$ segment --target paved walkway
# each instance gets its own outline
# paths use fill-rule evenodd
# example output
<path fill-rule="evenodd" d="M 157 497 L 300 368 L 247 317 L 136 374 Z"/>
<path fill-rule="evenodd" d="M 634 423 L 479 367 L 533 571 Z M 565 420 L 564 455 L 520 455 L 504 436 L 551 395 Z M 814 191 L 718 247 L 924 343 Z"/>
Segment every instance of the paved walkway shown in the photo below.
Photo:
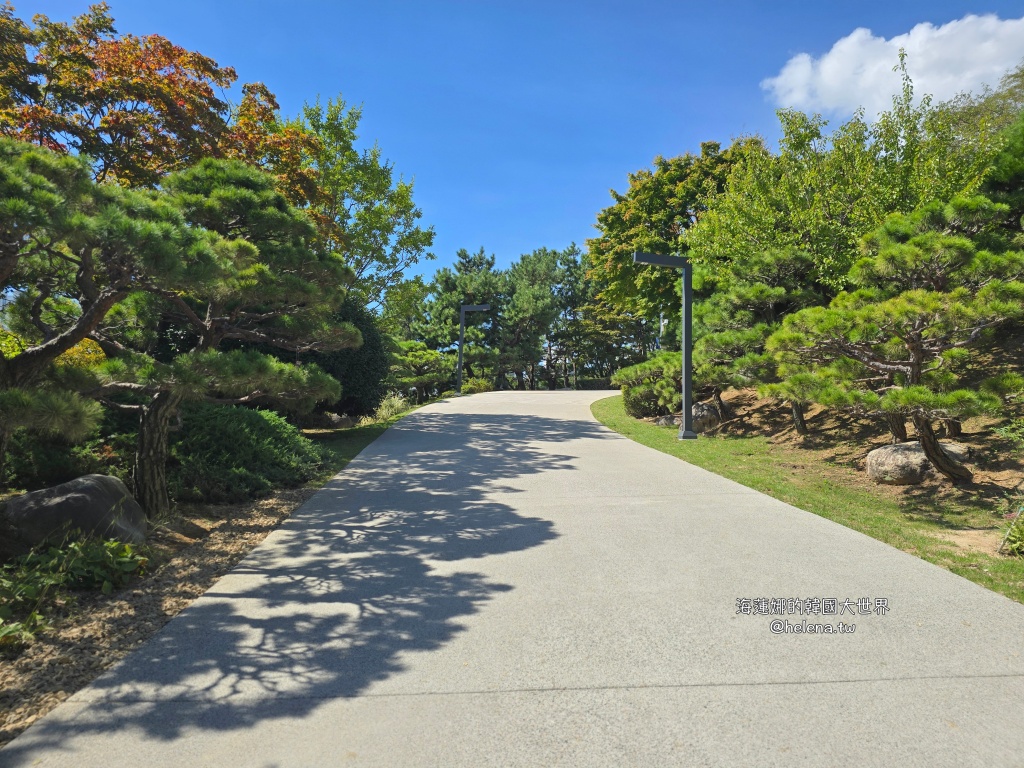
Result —
<path fill-rule="evenodd" d="M 594 422 L 588 404 L 606 393 L 487 393 L 423 408 L 388 431 L 235 569 L 141 649 L 0 751 L 2 766 L 382 766 L 987 766 L 1024 766 L 1024 607 L 886 545 L 622 438 Z M 737 598 L 870 598 L 870 616 L 737 615 Z M 772 634 L 770 621 L 856 624 L 853 634 Z M 875 599 L 888 600 L 886 615 L 875 613 Z"/>

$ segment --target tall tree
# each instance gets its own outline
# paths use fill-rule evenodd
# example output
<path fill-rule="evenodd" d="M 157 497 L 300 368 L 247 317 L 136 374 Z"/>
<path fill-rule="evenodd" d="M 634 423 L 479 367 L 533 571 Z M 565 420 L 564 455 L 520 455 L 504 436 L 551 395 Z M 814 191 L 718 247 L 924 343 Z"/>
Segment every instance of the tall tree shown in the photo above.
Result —
<path fill-rule="evenodd" d="M 316 232 L 306 217 L 288 204 L 271 177 L 236 161 L 205 160 L 192 169 L 169 176 L 164 183 L 169 203 L 180 209 L 191 228 L 215 237 L 225 255 L 212 279 L 183 290 L 144 280 L 138 285 L 161 302 L 157 312 L 188 331 L 182 348 L 166 363 L 160 363 L 133 344 L 136 339 L 123 322 L 102 325 L 92 334 L 112 359 L 105 368 L 106 379 L 92 391 L 111 405 L 140 413 L 139 440 L 134 474 L 136 498 L 149 514 L 159 515 L 169 508 L 166 477 L 169 426 L 183 400 L 202 397 L 223 403 L 278 402 L 308 409 L 318 400 L 339 398 L 339 384 L 314 365 L 296 366 L 251 348 L 219 351 L 225 341 L 264 345 L 296 352 L 336 349 L 360 344 L 360 333 L 349 323 L 339 323 L 336 317 L 352 275 L 340 256 L 309 248 Z M 128 401 L 116 397 L 127 393 Z"/>
<path fill-rule="evenodd" d="M 219 66 L 213 59 L 172 44 L 161 36 L 117 35 L 107 3 L 95 4 L 68 25 L 37 14 L 32 27 L 17 19 L 9 2 L 0 9 L 0 36 L 7 56 L 4 77 L 0 79 L 0 132 L 53 149 L 90 157 L 97 180 L 114 180 L 127 186 L 151 186 L 163 175 L 217 153 L 217 145 L 227 126 L 228 105 L 216 96 L 215 90 L 229 86 L 237 78 L 233 68 Z"/>
<path fill-rule="evenodd" d="M 717 142 L 702 142 L 700 155 L 687 154 L 673 158 L 655 157 L 653 170 L 643 169 L 629 175 L 629 189 L 623 194 L 611 191 L 615 203 L 598 214 L 597 226 L 601 235 L 586 242 L 593 278 L 602 285 L 600 297 L 618 307 L 650 318 L 678 307 L 676 284 L 678 277 L 672 270 L 633 264 L 634 250 L 664 253 L 686 252 L 688 246 L 682 236 L 705 212 L 707 199 L 722 190 L 732 165 L 749 151 L 759 149 L 760 141 L 745 139 L 736 142 L 723 152 Z"/>
<path fill-rule="evenodd" d="M 339 98 L 322 105 L 319 101 L 304 108 L 300 125 L 319 143 L 310 164 L 316 187 L 309 211 L 318 228 L 318 248 L 343 253 L 355 276 L 354 286 L 364 301 L 373 306 L 381 305 L 386 291 L 402 281 L 407 270 L 421 260 L 435 258 L 429 250 L 434 238 L 433 228 L 419 226 L 422 213 L 413 201 L 413 183 L 402 178 L 395 179 L 394 167 L 382 159 L 382 151 L 377 145 L 362 151 L 356 150 L 357 128 L 362 113 L 359 108 L 347 108 L 345 102 Z"/>

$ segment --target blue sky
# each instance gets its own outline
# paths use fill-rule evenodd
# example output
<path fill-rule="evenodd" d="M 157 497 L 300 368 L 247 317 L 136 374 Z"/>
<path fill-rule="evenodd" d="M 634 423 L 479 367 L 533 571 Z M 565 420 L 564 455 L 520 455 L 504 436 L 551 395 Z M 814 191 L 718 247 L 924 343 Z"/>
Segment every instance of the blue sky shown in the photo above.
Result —
<path fill-rule="evenodd" d="M 849 110 L 849 100 L 871 101 L 887 87 L 865 62 L 888 74 L 898 42 L 909 45 L 912 75 L 940 91 L 1016 63 L 1024 56 L 1023 26 L 999 23 L 1024 17 L 1020 2 L 861 2 L 857 3 L 755 2 L 722 3 L 525 0 L 339 1 L 179 0 L 160 2 L 110 1 L 119 32 L 160 35 L 236 68 L 240 82 L 264 81 L 277 95 L 285 115 L 296 115 L 304 102 L 341 95 L 349 105 L 363 105 L 360 137 L 366 146 L 376 141 L 397 172 L 415 180 L 415 197 L 426 224 L 435 226 L 437 259 L 418 270 L 427 274 L 453 260 L 456 249 L 485 247 L 503 265 L 537 247 L 561 248 L 593 236 L 597 212 L 611 203 L 609 189 L 625 190 L 628 173 L 649 165 L 656 155 L 672 156 L 699 149 L 701 141 L 728 142 L 739 135 L 757 133 L 773 141 L 777 134 L 774 112 L 782 98 L 841 119 Z M 86 2 L 13 2 L 22 19 L 40 12 L 65 21 L 86 9 Z M 994 14 L 1000 18 L 960 23 L 966 15 Z M 981 51 L 987 51 L 986 67 L 972 71 Z M 763 81 L 780 76 L 774 89 Z"/>

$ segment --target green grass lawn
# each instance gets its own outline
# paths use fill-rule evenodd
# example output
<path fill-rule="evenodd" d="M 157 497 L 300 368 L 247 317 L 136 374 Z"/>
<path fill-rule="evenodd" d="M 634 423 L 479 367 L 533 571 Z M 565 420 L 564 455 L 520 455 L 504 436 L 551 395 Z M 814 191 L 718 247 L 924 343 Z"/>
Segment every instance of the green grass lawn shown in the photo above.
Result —
<path fill-rule="evenodd" d="M 637 442 L 686 461 L 778 499 L 858 531 L 945 568 L 1024 604 L 1024 558 L 992 555 L 960 548 L 939 536 L 945 531 L 996 525 L 1003 510 L 995 507 L 990 499 L 964 492 L 939 504 L 933 496 L 911 493 L 896 499 L 891 492 L 866 486 L 852 468 L 837 466 L 806 467 L 807 457 L 796 447 L 769 443 L 767 437 L 705 437 L 690 441 L 678 441 L 676 427 L 661 427 L 626 416 L 620 395 L 594 402 L 591 412 L 604 425 Z"/>

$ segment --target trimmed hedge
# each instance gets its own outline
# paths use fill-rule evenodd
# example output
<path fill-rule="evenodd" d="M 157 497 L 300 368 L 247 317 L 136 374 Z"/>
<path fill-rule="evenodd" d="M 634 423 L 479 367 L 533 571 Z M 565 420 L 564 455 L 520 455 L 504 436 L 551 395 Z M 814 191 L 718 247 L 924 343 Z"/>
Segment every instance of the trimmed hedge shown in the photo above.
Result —
<path fill-rule="evenodd" d="M 199 501 L 211 503 L 239 502 L 258 497 L 277 487 L 295 487 L 314 477 L 324 463 L 320 448 L 274 411 L 199 403 L 182 407 L 182 428 L 171 437 L 171 463 L 168 480 L 172 496 L 179 501 Z"/>

